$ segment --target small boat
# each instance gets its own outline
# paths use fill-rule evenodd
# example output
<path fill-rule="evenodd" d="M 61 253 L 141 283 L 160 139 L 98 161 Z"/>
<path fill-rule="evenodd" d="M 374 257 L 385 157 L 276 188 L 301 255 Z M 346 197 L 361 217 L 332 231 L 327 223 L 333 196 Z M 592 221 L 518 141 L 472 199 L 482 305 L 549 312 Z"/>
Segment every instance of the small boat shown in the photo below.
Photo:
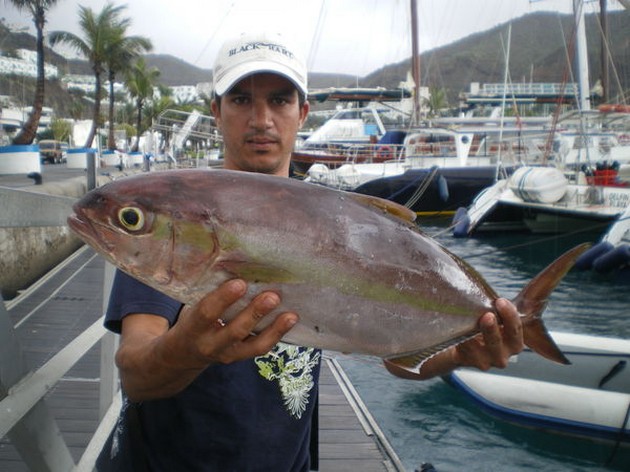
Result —
<path fill-rule="evenodd" d="M 292 154 L 292 165 L 297 175 L 305 175 L 311 166 L 317 164 L 324 165 L 330 169 L 335 169 L 346 163 L 383 162 L 394 157 L 403 137 L 388 131 L 390 127 L 387 123 L 395 116 L 395 120 L 400 118 L 402 112 L 396 112 L 395 108 L 382 106 L 381 102 L 399 102 L 410 97 L 410 91 L 403 89 L 386 89 L 378 87 L 375 88 L 331 88 L 309 92 L 309 100 L 318 102 L 329 101 L 347 102 L 347 106 L 336 111 L 325 123 L 296 146 Z"/>
<path fill-rule="evenodd" d="M 514 357 L 507 368 L 482 372 L 470 369 L 458 369 L 444 379 L 492 416 L 523 426 L 595 440 L 602 440 L 630 446 L 630 347 L 630 340 L 557 332 L 551 335 L 571 362 L 569 366 L 553 364 L 527 350 Z"/>
<path fill-rule="evenodd" d="M 578 172 L 575 181 L 569 180 L 561 170 L 551 167 L 524 166 L 520 168 L 508 179 L 502 179 L 480 193 L 469 207 L 458 210 L 453 221 L 453 234 L 457 237 L 468 236 L 477 231 L 496 230 L 527 230 L 534 233 L 558 233 L 584 231 L 603 234 L 627 208 L 630 203 L 630 186 L 626 183 L 616 181 L 611 175 L 605 178 L 615 182 L 604 185 L 599 182 L 589 183 L 583 172 Z"/>

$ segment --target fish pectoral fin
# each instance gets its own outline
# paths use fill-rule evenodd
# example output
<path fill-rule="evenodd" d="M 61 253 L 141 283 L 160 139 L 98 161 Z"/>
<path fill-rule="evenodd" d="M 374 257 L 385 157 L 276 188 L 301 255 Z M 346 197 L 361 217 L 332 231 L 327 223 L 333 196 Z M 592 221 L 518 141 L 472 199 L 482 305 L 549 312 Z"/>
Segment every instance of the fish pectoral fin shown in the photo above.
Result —
<path fill-rule="evenodd" d="M 350 193 L 351 197 L 363 204 L 377 208 L 389 214 L 397 217 L 409 222 L 414 222 L 417 216 L 415 212 L 404 206 L 392 201 L 372 196 L 353 193 Z"/>

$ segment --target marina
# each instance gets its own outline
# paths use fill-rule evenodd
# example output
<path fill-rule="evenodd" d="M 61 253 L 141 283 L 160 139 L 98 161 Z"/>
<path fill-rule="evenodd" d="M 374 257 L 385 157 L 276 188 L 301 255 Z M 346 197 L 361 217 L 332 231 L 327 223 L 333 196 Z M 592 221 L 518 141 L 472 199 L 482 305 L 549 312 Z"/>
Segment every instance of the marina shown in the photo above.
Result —
<path fill-rule="evenodd" d="M 540 16 L 532 23 L 508 22 L 472 39 L 426 54 L 421 75 L 418 26 L 429 18 L 418 0 L 410 0 L 396 30 L 411 30 L 411 58 L 362 78 L 325 77 L 315 72 L 318 43 L 332 15 L 332 4 L 313 15 L 299 5 L 301 19 L 318 18 L 307 69 L 295 85 L 311 104 L 292 151 L 290 177 L 273 186 L 260 184 L 265 177 L 217 170 L 234 157 L 230 132 L 222 133 L 213 94 L 225 94 L 202 68 L 197 84 L 164 88 L 157 78 L 172 66 L 149 64 L 150 39 L 124 60 L 133 70 L 78 60 L 94 69 L 83 102 L 93 112 L 74 113 L 66 131 L 57 126 L 71 113 L 65 102 L 43 108 L 45 78 L 47 106 L 58 81 L 69 90 L 71 77 L 41 77 L 41 70 L 19 77 L 0 104 L 0 290 L 0 471 L 90 472 L 116 424 L 123 401 L 115 359 L 119 338 L 102 326 L 115 268 L 76 234 L 142 281 L 178 300 L 193 304 L 221 277 L 246 278 L 251 293 L 265 287 L 282 292 L 280 310 L 296 310 L 302 321 L 284 339 L 287 343 L 324 348 L 311 446 L 312 470 L 327 472 L 467 472 L 549 470 L 556 472 L 630 471 L 630 297 L 630 109 L 624 56 L 617 51 L 627 35 L 627 12 L 608 16 L 605 1 L 587 19 L 583 0 L 574 0 L 572 17 Z M 475 331 L 478 321 L 465 301 L 488 305 L 498 296 L 512 299 L 527 322 L 541 314 L 552 338 L 538 344 L 531 333 L 538 320 L 522 326 L 528 347 L 560 363 L 554 364 L 527 348 L 500 370 L 457 369 L 444 377 L 417 382 L 420 356 Z M 44 60 L 42 34 L 37 35 L 38 52 L 16 48 L 0 66 Z M 581 256 L 552 292 L 552 274 L 565 273 L 553 260 L 580 244 Z M 587 25 L 590 43 L 601 43 L 601 71 L 588 78 Z M 283 447 L 270 451 L 251 440 L 264 455 L 238 454 L 262 470 L 260 459 L 289 456 Z M 51 46 L 68 38 L 44 8 L 46 35 Z M 376 38 L 388 37 L 384 14 L 377 25 L 356 20 Z M 72 204 L 88 190 L 118 180 L 74 207 L 74 218 L 66 219 Z M 173 432 L 179 441 L 190 429 L 184 427 L 148 427 L 142 432 Z M 268 408 L 253 408 L 269 431 L 275 398 Z M 13 43 L 14 28 L 1 20 L 2 45 Z M 219 43 L 232 6 L 204 49 Z M 398 377 L 385 369 L 383 358 L 414 375 Z M 285 401 L 309 403 L 280 382 Z M 30 110 L 26 106 L 25 82 L 30 81 L 36 98 Z M 225 375 L 231 395 L 250 392 Z M 276 145 L 268 140 L 249 140 L 259 152 Z M 230 308 L 216 321 L 224 327 L 238 310 Z M 152 174 L 153 170 L 196 168 L 194 172 Z M 221 418 L 237 403 L 233 400 L 215 409 Z M 124 177 L 146 173 L 146 185 Z M 619 0 L 613 9 L 630 9 L 630 0 Z M 178 62 L 176 75 L 186 76 L 187 64 Z M 128 89 L 124 114 L 122 98 L 114 89 Z M 311 376 L 292 373 L 296 381 L 312 382 Z M 109 101 L 108 123 L 98 123 Z M 175 451 L 177 447 L 152 448 L 153 453 Z M 110 59 L 124 52 L 111 44 Z M 259 83 L 264 87 L 275 84 L 267 75 Z M 226 116 L 235 100 L 222 102 Z M 614 83 L 606 76 L 614 60 Z M 147 83 L 142 93 L 132 79 Z M 608 31 L 607 17 L 617 18 Z"/>
<path fill-rule="evenodd" d="M 499 444 L 512 451 L 507 457 L 527 464 L 515 470 L 525 470 L 532 467 L 571 471 L 596 470 L 610 459 L 612 446 L 565 438 L 549 432 L 535 431 L 490 419 L 440 379 L 418 382 L 396 379 L 387 373 L 378 359 L 327 352 L 320 391 L 320 470 L 413 470 L 424 462 L 432 462 L 438 470 L 458 470 L 466 463 L 469 470 L 488 470 L 488 459 L 493 465 L 497 459 L 482 458 L 470 448 L 482 441 L 489 454 L 494 450 L 489 444 Z M 83 248 L 28 290 L 6 304 L 10 319 L 24 351 L 27 365 L 33 369 L 53 360 L 56 353 L 86 329 L 96 332 L 93 345 L 68 372 L 59 376 L 59 381 L 44 388 L 45 400 L 59 427 L 73 461 L 83 470 L 99 449 L 95 434 L 103 416 L 101 400 L 104 383 L 100 373 L 101 353 L 99 338 L 104 332 L 101 323 L 104 262 L 90 250 Z M 424 218 L 419 223 L 423 229 L 473 265 L 502 296 L 512 296 L 546 263 L 568 248 L 591 237 L 580 233 L 556 235 L 552 238 L 522 233 L 503 235 L 492 233 L 469 239 L 453 239 L 447 230 L 447 221 Z M 560 331 L 627 338 L 630 334 L 626 319 L 630 306 L 622 285 L 612 278 L 587 272 L 573 272 L 552 296 L 546 319 L 550 328 Z M 10 471 L 30 470 L 5 435 L 0 445 L 0 469 Z M 63 180 L 64 166 L 45 166 L 43 181 Z M 613 455 L 612 470 L 623 470 L 629 448 L 623 447 Z M 21 180 L 13 185 L 24 190 L 34 186 L 27 180 Z M 576 458 L 567 450 L 568 444 L 581 449 Z M 11 184 L 11 179 L 5 177 L 2 184 Z M 75 179 L 81 172 L 70 171 Z M 445 441 L 445 435 L 452 435 L 453 439 Z"/>

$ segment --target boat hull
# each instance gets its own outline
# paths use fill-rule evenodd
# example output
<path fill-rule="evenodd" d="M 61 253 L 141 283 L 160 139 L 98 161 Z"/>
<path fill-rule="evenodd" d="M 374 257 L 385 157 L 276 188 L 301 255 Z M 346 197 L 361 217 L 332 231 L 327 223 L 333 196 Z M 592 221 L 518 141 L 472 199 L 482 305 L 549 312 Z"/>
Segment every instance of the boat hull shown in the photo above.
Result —
<path fill-rule="evenodd" d="M 565 333 L 551 333 L 555 340 L 572 364 L 568 366 L 542 365 L 531 351 L 527 350 L 518 355 L 506 369 L 487 372 L 459 369 L 445 378 L 447 382 L 463 393 L 484 411 L 495 417 L 520 425 L 595 440 L 618 442 L 630 447 L 630 369 L 625 368 L 630 361 L 630 341 Z"/>
<path fill-rule="evenodd" d="M 492 185 L 496 181 L 497 166 L 471 166 L 469 167 L 455 167 L 410 169 L 399 175 L 380 178 L 368 182 L 356 188 L 355 192 L 387 199 L 407 206 L 420 215 L 427 214 L 454 214 L 459 207 L 470 205 L 475 197 L 484 189 Z"/>

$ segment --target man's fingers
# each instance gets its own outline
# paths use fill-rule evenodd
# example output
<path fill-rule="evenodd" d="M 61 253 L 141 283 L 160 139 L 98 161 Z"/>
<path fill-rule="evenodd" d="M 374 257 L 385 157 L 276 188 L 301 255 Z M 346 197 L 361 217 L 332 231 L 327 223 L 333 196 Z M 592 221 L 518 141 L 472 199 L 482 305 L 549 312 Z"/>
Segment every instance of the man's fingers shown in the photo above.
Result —
<path fill-rule="evenodd" d="M 281 339 L 298 321 L 298 315 L 289 312 L 278 315 L 272 324 L 271 324 L 258 334 L 254 336 L 250 336 L 238 345 L 238 355 L 247 358 L 265 354 L 271 350 Z"/>
<path fill-rule="evenodd" d="M 501 298 L 496 301 L 495 305 L 503 326 L 503 333 L 504 343 L 511 355 L 519 352 L 524 348 L 523 333 L 523 325 L 516 307 L 506 299 Z"/>
<path fill-rule="evenodd" d="M 276 308 L 280 302 L 280 298 L 276 293 L 270 292 L 265 292 L 255 297 L 252 301 L 241 313 L 229 323 L 230 330 L 230 334 L 234 336 L 235 340 L 242 340 L 248 337 L 255 329 L 262 319 Z"/>
<path fill-rule="evenodd" d="M 494 314 L 490 313 L 485 313 L 479 321 L 480 329 L 483 335 L 484 344 L 487 352 L 487 356 L 491 365 L 498 367 L 505 367 L 507 364 L 507 359 L 505 359 L 503 340 L 500 327 Z"/>
<path fill-rule="evenodd" d="M 227 309 L 241 297 L 245 294 L 247 286 L 243 280 L 239 279 L 233 279 L 224 283 L 215 290 L 209 293 L 201 299 L 195 307 L 198 316 L 202 317 L 205 322 L 218 320 Z"/>

